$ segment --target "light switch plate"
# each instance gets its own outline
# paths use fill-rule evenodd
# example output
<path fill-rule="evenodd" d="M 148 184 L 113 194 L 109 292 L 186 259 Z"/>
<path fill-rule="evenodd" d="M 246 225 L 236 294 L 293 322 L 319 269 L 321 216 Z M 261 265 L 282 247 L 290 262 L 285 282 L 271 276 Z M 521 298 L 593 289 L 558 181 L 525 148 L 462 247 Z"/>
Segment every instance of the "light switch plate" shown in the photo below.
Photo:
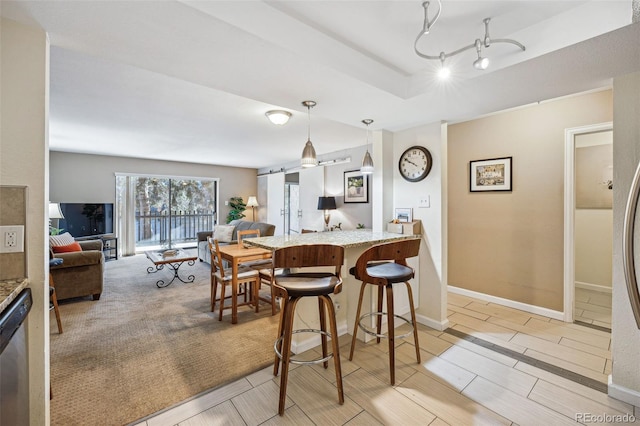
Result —
<path fill-rule="evenodd" d="M 0 226 L 0 253 L 19 253 L 24 251 L 24 225 L 14 225 L 10 226 Z"/>
<path fill-rule="evenodd" d="M 430 196 L 428 196 L 421 198 L 419 201 L 419 208 L 429 208 L 430 206 Z"/>

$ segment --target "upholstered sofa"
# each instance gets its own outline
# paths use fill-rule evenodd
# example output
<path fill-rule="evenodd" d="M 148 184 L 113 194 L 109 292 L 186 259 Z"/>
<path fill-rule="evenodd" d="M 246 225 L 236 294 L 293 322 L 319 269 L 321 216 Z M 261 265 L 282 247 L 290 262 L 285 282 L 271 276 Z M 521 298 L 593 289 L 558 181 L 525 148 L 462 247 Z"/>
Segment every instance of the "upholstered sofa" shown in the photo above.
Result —
<path fill-rule="evenodd" d="M 275 231 L 275 225 L 259 222 L 238 220 L 234 220 L 227 224 L 235 226 L 231 239 L 231 241 L 219 242 L 220 245 L 237 243 L 237 231 L 255 229 L 260 229 L 260 236 L 273 236 Z M 198 250 L 198 257 L 200 261 L 210 263 L 211 255 L 208 247 L 207 238 L 213 235 L 214 231 L 197 232 Z"/>
<path fill-rule="evenodd" d="M 52 257 L 63 259 L 63 263 L 57 266 L 50 266 L 50 273 L 53 279 L 58 300 L 88 296 L 92 296 L 94 300 L 99 300 L 103 289 L 104 264 L 103 245 L 102 240 L 89 240 L 85 241 L 78 241 L 83 251 L 63 253 L 56 253 L 50 252 Z"/>

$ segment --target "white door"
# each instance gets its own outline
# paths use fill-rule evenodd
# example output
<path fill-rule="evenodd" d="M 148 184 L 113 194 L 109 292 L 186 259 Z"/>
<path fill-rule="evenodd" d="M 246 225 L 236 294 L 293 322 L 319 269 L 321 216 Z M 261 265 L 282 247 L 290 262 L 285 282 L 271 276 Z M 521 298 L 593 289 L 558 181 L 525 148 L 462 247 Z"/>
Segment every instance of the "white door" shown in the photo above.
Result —
<path fill-rule="evenodd" d="M 267 222 L 276 226 L 274 235 L 283 235 L 285 227 L 284 228 L 285 198 L 285 173 L 275 173 L 267 175 Z"/>
<path fill-rule="evenodd" d="M 300 214 L 300 221 L 299 223 L 300 229 L 310 229 L 318 231 L 322 231 L 324 227 L 323 211 L 317 210 L 318 198 L 324 195 L 324 180 L 325 166 L 312 167 L 314 168 L 301 169 L 299 173 L 299 182 L 300 200 L 299 204 Z"/>

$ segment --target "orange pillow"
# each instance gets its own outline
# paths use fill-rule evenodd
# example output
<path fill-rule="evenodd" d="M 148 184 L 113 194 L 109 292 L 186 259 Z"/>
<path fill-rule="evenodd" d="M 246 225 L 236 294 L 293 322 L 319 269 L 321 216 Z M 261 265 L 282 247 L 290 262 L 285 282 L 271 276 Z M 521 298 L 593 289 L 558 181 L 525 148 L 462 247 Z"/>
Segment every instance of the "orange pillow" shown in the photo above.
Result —
<path fill-rule="evenodd" d="M 59 246 L 53 246 L 52 249 L 54 253 L 62 253 L 75 252 L 82 251 L 82 249 L 79 243 L 78 242 L 74 242 L 72 243 L 67 245 Z"/>

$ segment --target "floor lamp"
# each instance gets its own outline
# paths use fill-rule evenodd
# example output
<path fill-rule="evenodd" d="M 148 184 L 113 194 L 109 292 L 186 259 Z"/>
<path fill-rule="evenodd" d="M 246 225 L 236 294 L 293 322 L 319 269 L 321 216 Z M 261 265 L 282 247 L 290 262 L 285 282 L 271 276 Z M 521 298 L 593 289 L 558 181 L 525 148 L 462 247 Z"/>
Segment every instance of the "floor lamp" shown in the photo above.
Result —
<path fill-rule="evenodd" d="M 252 216 L 254 223 L 255 221 L 255 207 L 259 207 L 256 196 L 249 196 L 246 206 L 252 208 Z"/>

